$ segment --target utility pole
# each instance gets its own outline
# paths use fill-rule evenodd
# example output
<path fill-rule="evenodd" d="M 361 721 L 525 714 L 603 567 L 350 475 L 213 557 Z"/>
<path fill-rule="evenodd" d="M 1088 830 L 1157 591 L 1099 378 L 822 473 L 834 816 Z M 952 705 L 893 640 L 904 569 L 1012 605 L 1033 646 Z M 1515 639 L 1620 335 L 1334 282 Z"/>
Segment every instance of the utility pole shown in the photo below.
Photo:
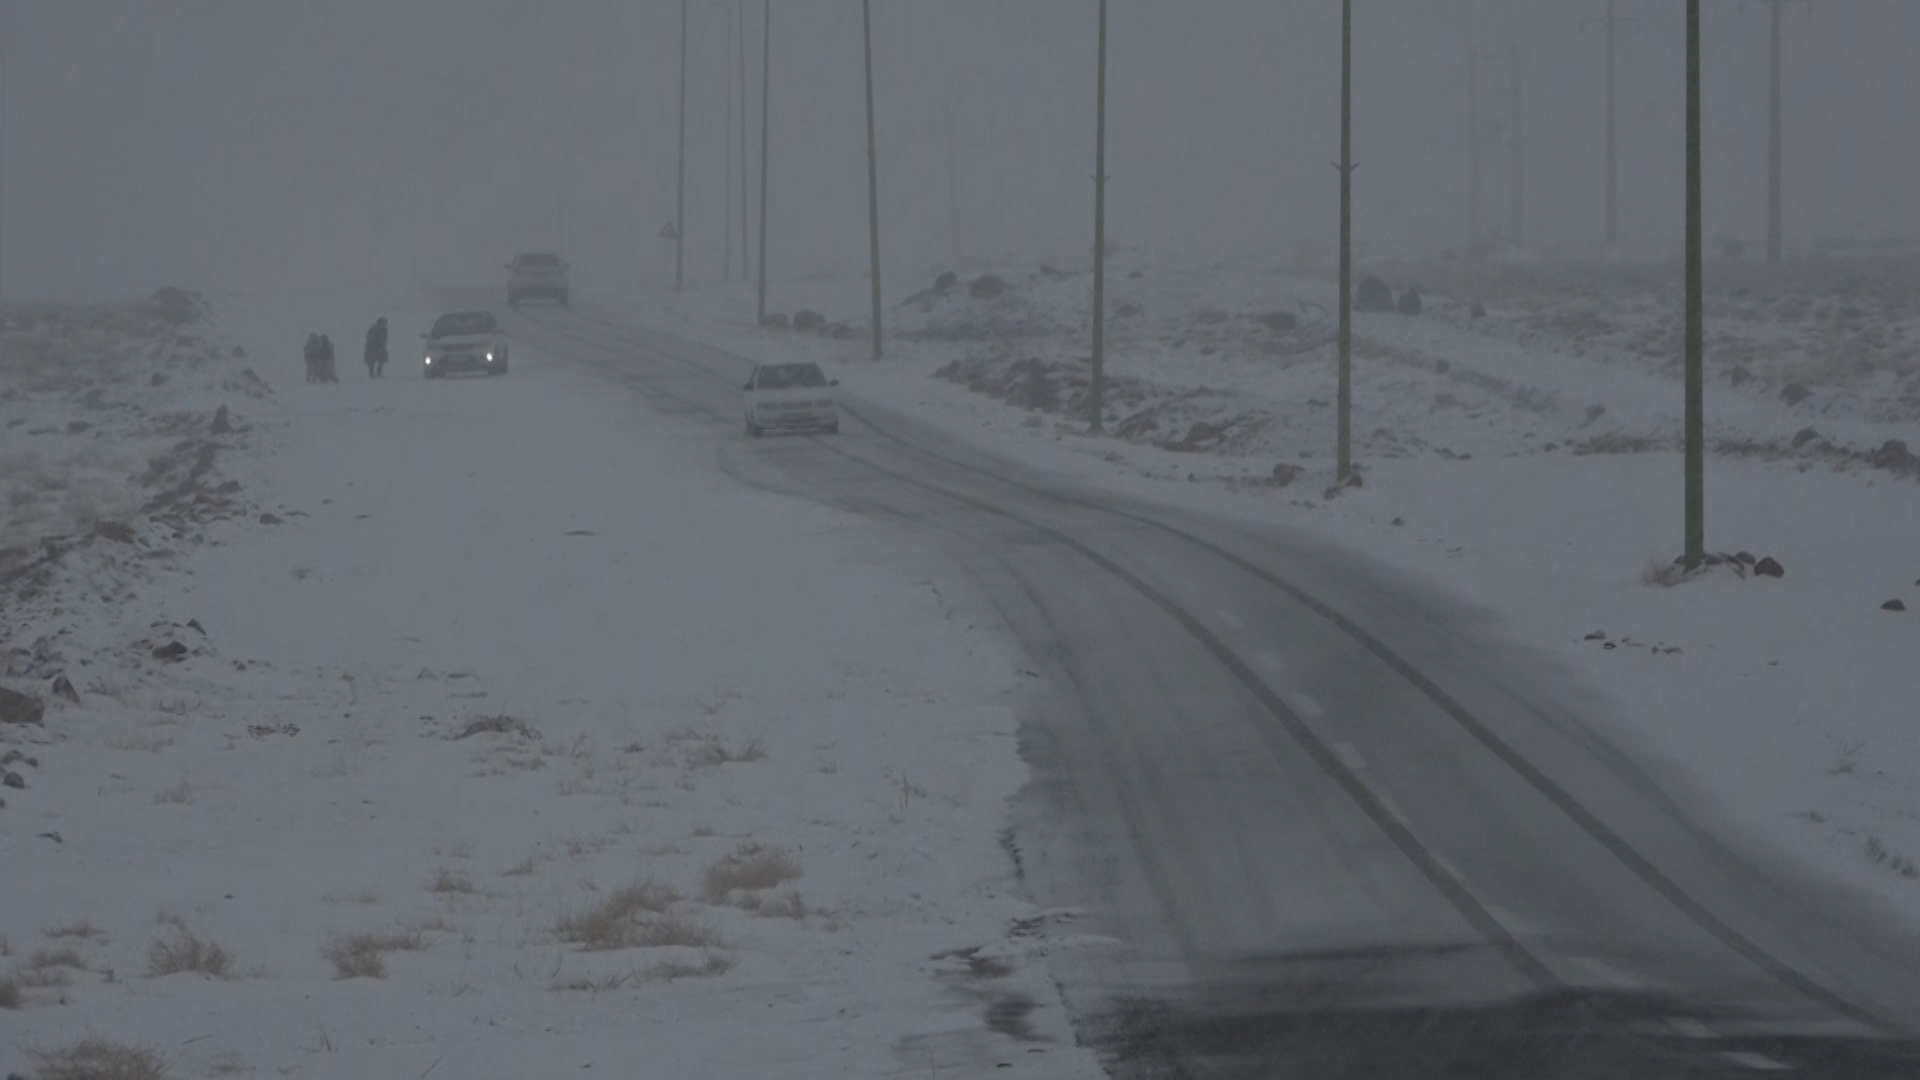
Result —
<path fill-rule="evenodd" d="M 1778 266 L 1783 256 L 1783 121 L 1782 95 L 1783 75 L 1783 13 L 1787 4 L 1807 0 L 1759 0 L 1769 8 L 1770 38 L 1768 188 L 1768 216 L 1767 257 L 1770 266 Z"/>
<path fill-rule="evenodd" d="M 951 255 L 956 271 L 963 254 L 960 233 L 960 203 L 957 159 L 955 151 L 954 124 L 951 106 L 945 108 L 944 121 L 945 151 L 948 186 L 948 207 L 949 215 Z"/>
<path fill-rule="evenodd" d="M 688 63 L 688 23 L 690 0 L 682 0 L 680 46 L 678 152 L 678 176 L 677 183 L 675 247 L 675 292 L 684 291 L 685 199 L 686 153 L 686 118 Z"/>
<path fill-rule="evenodd" d="M 759 232 L 757 303 L 757 322 L 764 323 L 767 312 L 767 263 L 769 156 L 771 0 L 763 0 L 763 44 L 762 113 L 759 179 L 760 183 Z"/>
<path fill-rule="evenodd" d="M 739 30 L 737 41 L 737 75 L 739 107 L 738 124 L 738 159 L 740 163 L 740 257 L 743 283 L 749 278 L 748 238 L 749 206 L 748 198 L 747 143 L 746 15 L 745 0 L 737 0 L 737 23 Z"/>
<path fill-rule="evenodd" d="M 556 195 L 555 200 L 555 221 L 556 241 L 559 255 L 565 256 L 567 247 L 566 210 L 564 196 Z"/>
<path fill-rule="evenodd" d="M 1704 557 L 1704 340 L 1701 99 L 1701 0 L 1687 0 L 1685 159 L 1685 201 L 1686 233 L 1684 357 L 1685 361 L 1684 566 L 1690 570 L 1700 566 Z"/>
<path fill-rule="evenodd" d="M 879 224 L 879 205 L 871 23 L 871 0 L 862 0 L 868 157 L 870 249 L 870 270 L 872 294 L 872 336 L 873 358 L 877 360 L 883 357 L 882 288 Z"/>
<path fill-rule="evenodd" d="M 1098 0 L 1098 44 L 1096 110 L 1096 147 L 1093 273 L 1093 297 L 1090 396 L 1090 431 L 1097 435 L 1103 432 L 1104 390 L 1105 211 L 1106 108 L 1108 0 Z"/>
<path fill-rule="evenodd" d="M 1510 196 L 1511 200 L 1510 217 L 1511 242 L 1517 247 L 1524 246 L 1524 154 L 1522 134 L 1522 113 L 1520 52 L 1516 43 L 1511 52 L 1510 87 L 1511 109 L 1509 134 L 1511 157 Z"/>
<path fill-rule="evenodd" d="M 1479 114 L 1479 55 L 1477 46 L 1470 46 L 1468 58 L 1468 111 L 1469 115 L 1468 162 L 1468 228 L 1470 240 L 1467 252 L 1469 259 L 1476 259 L 1480 256 L 1483 240 L 1483 228 L 1481 206 L 1482 185 L 1481 170 L 1481 136 Z"/>
<path fill-rule="evenodd" d="M 734 185 L 734 164 L 732 146 L 734 111 L 734 83 L 733 62 L 735 30 L 733 9 L 715 4 L 726 16 L 728 29 L 726 43 L 725 98 L 726 104 L 720 142 L 723 150 L 724 168 L 724 181 L 722 207 L 725 223 L 723 231 L 723 283 L 732 283 L 733 221 L 731 202 Z"/>
<path fill-rule="evenodd" d="M 1352 0 L 1342 0 L 1341 133 L 1340 184 L 1338 339 L 1338 413 L 1337 480 L 1344 483 L 1352 473 L 1351 447 L 1352 245 L 1351 241 L 1352 175 L 1355 165 L 1352 159 L 1351 133 L 1352 129 Z"/>
<path fill-rule="evenodd" d="M 1606 0 L 1605 14 L 1602 18 L 1586 20 L 1581 27 L 1598 22 L 1604 28 L 1606 53 L 1605 168 L 1605 234 L 1607 243 L 1611 248 L 1618 240 L 1617 99 L 1616 29 L 1623 24 L 1637 24 L 1638 20 L 1616 16 L 1616 0 Z"/>

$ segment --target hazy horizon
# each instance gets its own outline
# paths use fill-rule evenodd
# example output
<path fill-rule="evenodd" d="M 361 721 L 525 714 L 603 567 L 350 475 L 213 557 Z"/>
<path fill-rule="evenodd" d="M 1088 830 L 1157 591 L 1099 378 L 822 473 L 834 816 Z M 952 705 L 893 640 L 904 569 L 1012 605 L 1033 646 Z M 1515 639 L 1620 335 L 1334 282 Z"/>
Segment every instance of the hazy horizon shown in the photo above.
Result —
<path fill-rule="evenodd" d="M 0 18 L 7 46 L 5 291 L 10 298 L 124 295 L 171 282 L 212 290 L 419 286 L 493 280 L 514 249 L 559 246 L 559 207 L 582 290 L 625 288 L 661 280 L 672 251 L 654 232 L 674 215 L 679 3 L 338 0 L 323 7 L 286 0 L 101 0 L 83 5 L 12 5 Z M 1338 3 L 1112 1 L 1110 76 L 1111 240 L 1189 256 L 1290 255 L 1296 244 L 1331 240 L 1337 193 Z M 959 163 L 960 247 L 971 255 L 1082 259 L 1092 236 L 1093 0 L 880 0 L 874 11 L 884 254 L 896 298 L 951 255 L 945 117 Z M 1365 0 L 1355 6 L 1356 231 L 1371 251 L 1431 251 L 1461 244 L 1465 231 L 1466 50 L 1486 54 L 1482 100 L 1489 122 L 1506 117 L 1507 48 L 1519 48 L 1525 95 L 1528 241 L 1589 244 L 1601 238 L 1604 92 L 1603 0 Z M 1920 39 L 1920 5 L 1890 0 L 1789 8 L 1786 20 L 1787 241 L 1920 233 L 1911 49 Z M 864 269 L 867 227 L 859 7 L 854 0 L 781 0 L 774 4 L 771 254 L 774 278 Z M 1678 4 L 1619 0 L 1619 14 L 1640 20 L 1619 36 L 1621 223 L 1627 240 L 1668 239 L 1680 223 L 1682 44 Z M 1764 237 L 1768 22 L 1764 8 L 1714 0 L 1706 24 L 1707 233 Z M 723 172 L 727 17 L 716 0 L 693 3 L 688 138 L 688 274 L 713 283 L 721 272 Z M 748 0 L 749 176 L 757 166 L 761 4 Z M 1486 147 L 1484 221 L 1504 230 L 1509 202 L 1506 149 Z"/>

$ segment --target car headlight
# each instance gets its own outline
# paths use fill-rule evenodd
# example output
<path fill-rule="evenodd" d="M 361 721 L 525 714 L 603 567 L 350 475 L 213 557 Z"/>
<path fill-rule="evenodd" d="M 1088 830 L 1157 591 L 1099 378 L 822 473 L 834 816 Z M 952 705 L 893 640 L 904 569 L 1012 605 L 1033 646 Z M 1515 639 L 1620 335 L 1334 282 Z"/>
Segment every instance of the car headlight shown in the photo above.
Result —
<path fill-rule="evenodd" d="M 424 356 L 424 363 L 427 365 L 431 365 L 433 361 L 433 357 L 430 355 Z"/>
<path fill-rule="evenodd" d="M 488 351 L 485 355 L 486 362 L 492 362 L 495 358 L 493 351 Z"/>

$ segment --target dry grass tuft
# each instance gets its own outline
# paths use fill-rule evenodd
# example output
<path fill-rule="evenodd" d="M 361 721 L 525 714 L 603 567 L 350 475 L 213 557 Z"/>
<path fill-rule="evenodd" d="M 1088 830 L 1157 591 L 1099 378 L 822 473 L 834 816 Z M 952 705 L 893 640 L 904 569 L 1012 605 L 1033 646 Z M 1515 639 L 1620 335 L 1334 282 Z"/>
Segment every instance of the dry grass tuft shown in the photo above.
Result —
<path fill-rule="evenodd" d="M 446 737 L 450 740 L 457 741 L 484 734 L 509 735 L 527 741 L 539 740 L 540 736 L 525 720 L 504 713 L 490 716 L 476 716 L 468 719 Z"/>
<path fill-rule="evenodd" d="M 646 937 L 654 933 L 653 923 L 642 923 L 645 916 L 664 916 L 669 907 L 680 898 L 673 887 L 648 879 L 623 887 L 586 908 L 563 913 L 555 924 L 554 933 L 562 941 L 593 951 L 626 948 L 641 944 Z"/>
<path fill-rule="evenodd" d="M 1650 556 L 1643 567 L 1640 580 L 1644 586 L 1666 588 L 1682 584 L 1686 579 L 1686 571 L 1684 566 L 1656 556 Z"/>
<path fill-rule="evenodd" d="M 481 891 L 466 872 L 441 866 L 435 868 L 426 883 L 427 891 L 440 894 L 478 895 Z"/>
<path fill-rule="evenodd" d="M 165 1080 L 167 1075 L 165 1062 L 157 1053 L 147 1048 L 126 1046 L 88 1037 L 59 1051 L 35 1052 L 41 1080 Z"/>
<path fill-rule="evenodd" d="M 322 955 L 334 966 L 336 979 L 368 978 L 380 979 L 386 976 L 385 954 L 392 951 L 420 951 L 429 947 L 425 934 L 416 929 L 404 929 L 381 933 L 359 933 L 330 935 L 322 949 Z"/>
<path fill-rule="evenodd" d="M 800 877 L 803 871 L 797 861 L 782 849 L 748 841 L 709 865 L 704 874 L 704 891 L 709 903 L 720 903 L 734 890 L 761 890 L 770 889 Z"/>
<path fill-rule="evenodd" d="M 31 971 L 42 972 L 58 968 L 67 968 L 84 971 L 88 966 L 75 948 L 69 946 L 64 946 L 57 948 L 35 950 L 24 962 L 24 968 Z"/>
<path fill-rule="evenodd" d="M 735 967 L 735 960 L 729 955 L 707 951 L 699 962 L 677 959 L 664 960 L 650 966 L 645 973 L 648 978 L 667 981 L 690 977 L 709 977 L 723 974 Z"/>
<path fill-rule="evenodd" d="M 668 736 L 669 743 L 680 748 L 683 762 L 688 766 L 707 768 L 729 764 L 759 761 L 768 756 L 764 740 L 757 736 L 750 738 L 736 750 L 724 736 L 701 734 L 689 731 L 681 731 Z"/>
<path fill-rule="evenodd" d="M 635 981 L 640 976 L 632 970 L 595 976 L 582 973 L 555 979 L 549 988 L 555 992 L 577 992 L 595 995 L 620 989 Z"/>
<path fill-rule="evenodd" d="M 151 731 L 140 730 L 120 733 L 110 737 L 106 743 L 112 749 L 132 752 L 157 753 L 174 745 L 174 741 L 171 736 Z"/>
<path fill-rule="evenodd" d="M 383 899 L 382 894 L 371 888 L 364 888 L 357 892 L 348 894 L 325 894 L 322 898 L 326 903 L 350 903 L 370 906 L 382 903 Z"/>
<path fill-rule="evenodd" d="M 155 793 L 154 802 L 159 805 L 190 805 L 193 801 L 194 789 L 189 779 L 183 777 L 177 785 Z"/>
<path fill-rule="evenodd" d="M 724 948 L 728 946 L 712 923 L 682 915 L 669 913 L 639 924 L 632 944 L 646 948 L 682 947 L 689 948 Z"/>
<path fill-rule="evenodd" d="M 739 907 L 761 918 L 784 918 L 800 920 L 807 916 L 807 910 L 803 899 L 797 890 L 788 890 L 771 899 L 762 899 L 758 894 L 748 893 L 740 898 Z"/>
<path fill-rule="evenodd" d="M 79 921 L 53 926 L 42 931 L 43 936 L 52 939 L 75 938 L 92 942 L 104 943 L 109 940 L 109 935 L 90 921 L 84 919 Z M 0 955 L 6 955 L 5 951 L 0 951 Z"/>
<path fill-rule="evenodd" d="M 160 977 L 182 973 L 196 973 L 219 979 L 230 979 L 233 974 L 233 955 L 218 943 L 175 922 L 169 932 L 156 938 L 149 946 L 147 972 L 150 977 Z"/>
<path fill-rule="evenodd" d="M 503 876 L 531 876 L 535 875 L 542 860 L 537 852 L 532 852 L 519 863 L 503 871 Z"/>

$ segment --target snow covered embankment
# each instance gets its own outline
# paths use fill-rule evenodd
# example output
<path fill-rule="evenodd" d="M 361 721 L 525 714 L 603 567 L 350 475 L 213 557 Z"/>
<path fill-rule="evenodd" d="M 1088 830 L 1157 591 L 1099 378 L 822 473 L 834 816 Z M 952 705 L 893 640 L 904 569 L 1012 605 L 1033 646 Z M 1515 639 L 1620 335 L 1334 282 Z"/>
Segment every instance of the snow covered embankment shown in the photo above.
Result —
<path fill-rule="evenodd" d="M 21 780 L 0 810 L 0 860 L 9 870 L 0 921 L 0 1071 L 158 1062 L 162 1075 L 537 1075 L 590 1068 L 689 1076 L 896 1075 L 902 1069 L 1011 1066 L 996 1075 L 1096 1075 L 1067 1038 L 1042 973 L 1008 937 L 1036 914 L 1011 895 L 1011 865 L 997 843 L 1004 801 L 1020 784 L 1008 661 L 941 598 L 938 567 L 854 564 L 839 515 L 736 487 L 711 468 L 711 452 L 652 426 L 642 408 L 577 369 L 517 350 L 511 377 L 427 383 L 402 364 L 377 383 L 343 362 L 341 385 L 298 386 L 294 359 L 271 390 L 213 343 L 175 355 L 142 329 L 98 361 L 51 341 L 67 372 L 51 389 L 10 375 L 8 407 L 39 420 L 98 389 L 101 475 L 149 477 L 64 554 L 9 583 L 3 609 L 8 688 L 37 699 L 38 722 L 0 724 L 0 744 Z M 292 355 L 314 313 L 256 300 L 223 313 L 247 349 Z M 379 309 L 341 303 L 331 326 L 363 326 Z M 407 340 L 427 313 L 394 317 L 394 340 Z M 983 975 L 964 959 L 979 947 L 998 959 Z M 50 476 L 82 465 L 40 452 Z M 988 1029 L 1018 1001 L 1017 1031 Z"/>
<path fill-rule="evenodd" d="M 836 339 L 832 320 L 864 310 L 865 281 L 789 283 L 773 301 L 823 311 L 827 333 L 754 327 L 750 291 L 629 300 L 626 311 L 755 356 L 811 356 L 833 364 L 851 390 L 1090 485 L 1301 529 L 1418 571 L 1501 614 L 1515 636 L 1556 650 L 1610 695 L 1614 708 L 1594 719 L 1613 740 L 1643 757 L 1665 759 L 1756 845 L 1780 847 L 1920 920 L 1920 729 L 1912 721 L 1920 679 L 1920 561 L 1911 541 L 1920 531 L 1920 431 L 1908 410 L 1920 365 L 1908 300 L 1816 282 L 1778 296 L 1736 281 L 1712 299 L 1707 500 L 1710 549 L 1777 559 L 1784 579 L 1721 567 L 1676 589 L 1659 587 L 1680 541 L 1679 393 L 1661 273 L 1611 272 L 1602 287 L 1582 288 L 1578 269 L 1524 268 L 1463 284 L 1429 265 L 1381 269 L 1394 286 L 1439 285 L 1457 297 L 1426 295 L 1422 315 L 1360 314 L 1356 328 L 1354 448 L 1365 486 L 1336 490 L 1332 473 L 1335 387 L 1331 286 L 1255 265 L 1163 267 L 1119 261 L 1110 276 L 1108 438 L 1085 435 L 1087 275 L 996 266 L 891 308 L 888 361 L 869 364 L 862 334 Z M 1871 343 L 1852 365 L 1833 350 Z"/>

